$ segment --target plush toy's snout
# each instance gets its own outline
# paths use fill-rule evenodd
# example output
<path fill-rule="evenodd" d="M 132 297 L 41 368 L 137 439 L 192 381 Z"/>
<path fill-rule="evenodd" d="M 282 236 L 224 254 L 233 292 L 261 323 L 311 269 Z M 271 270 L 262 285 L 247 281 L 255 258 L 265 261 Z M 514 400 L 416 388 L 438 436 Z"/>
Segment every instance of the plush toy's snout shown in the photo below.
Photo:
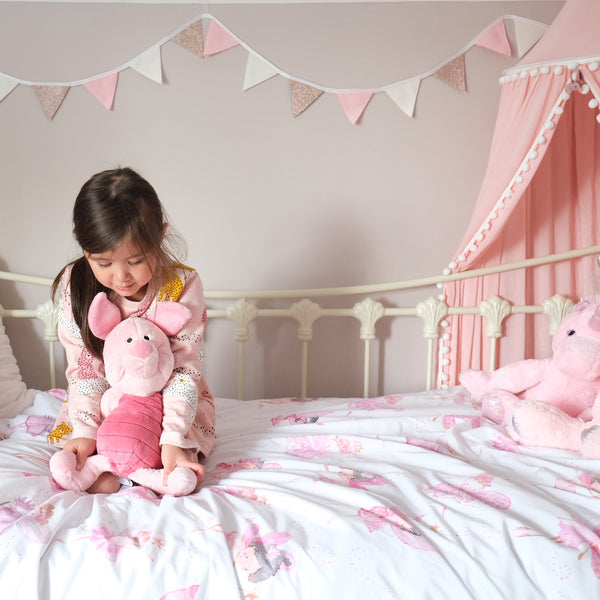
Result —
<path fill-rule="evenodd" d="M 120 322 L 108 335 L 105 341 L 104 354 L 106 377 L 112 387 L 118 387 L 123 390 L 135 390 L 136 395 L 149 395 L 163 388 L 174 368 L 174 360 L 167 335 L 156 325 L 147 319 L 133 317 Z"/>
<path fill-rule="evenodd" d="M 130 355 L 135 358 L 139 358 L 142 361 L 152 354 L 153 348 L 149 341 L 144 340 L 133 343 L 130 351 Z"/>

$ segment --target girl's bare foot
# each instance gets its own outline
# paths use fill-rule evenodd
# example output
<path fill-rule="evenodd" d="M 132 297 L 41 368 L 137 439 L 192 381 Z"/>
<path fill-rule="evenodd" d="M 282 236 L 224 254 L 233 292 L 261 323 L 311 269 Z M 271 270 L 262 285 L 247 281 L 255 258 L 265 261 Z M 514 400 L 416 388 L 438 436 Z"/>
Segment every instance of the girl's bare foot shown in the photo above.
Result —
<path fill-rule="evenodd" d="M 98 478 L 87 490 L 88 493 L 100 493 L 109 494 L 116 493 L 121 487 L 118 477 L 112 473 L 108 472 L 102 472 Z"/>

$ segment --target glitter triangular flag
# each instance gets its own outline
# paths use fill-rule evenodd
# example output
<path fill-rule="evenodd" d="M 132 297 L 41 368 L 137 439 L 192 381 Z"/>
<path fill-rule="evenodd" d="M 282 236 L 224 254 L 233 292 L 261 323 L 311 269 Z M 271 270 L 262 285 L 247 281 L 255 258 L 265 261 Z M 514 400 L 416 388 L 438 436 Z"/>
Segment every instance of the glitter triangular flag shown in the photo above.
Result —
<path fill-rule="evenodd" d="M 61 105 L 70 88 L 66 86 L 33 86 L 36 94 L 41 104 L 46 115 L 49 119 L 53 119 L 53 118 Z"/>
<path fill-rule="evenodd" d="M 444 65 L 435 72 L 435 76 L 459 90 L 466 91 L 465 66 L 465 58 L 463 53 L 461 55 Z"/>
<path fill-rule="evenodd" d="M 204 42 L 202 20 L 198 20 L 174 36 L 173 41 L 175 42 L 190 52 L 198 56 L 203 57 L 204 53 Z"/>
<path fill-rule="evenodd" d="M 316 101 L 324 92 L 323 91 L 306 84 L 294 80 L 290 80 L 290 88 L 293 116 L 297 117 Z"/>

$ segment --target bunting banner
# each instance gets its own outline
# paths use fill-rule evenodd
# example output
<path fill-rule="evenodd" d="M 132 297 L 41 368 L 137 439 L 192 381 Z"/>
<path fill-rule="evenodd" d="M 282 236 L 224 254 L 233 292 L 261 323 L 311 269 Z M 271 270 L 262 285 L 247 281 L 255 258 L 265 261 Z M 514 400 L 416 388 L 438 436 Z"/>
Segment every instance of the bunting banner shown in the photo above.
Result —
<path fill-rule="evenodd" d="M 474 45 L 507 56 L 513 56 L 505 25 L 506 20 L 514 21 L 516 55 L 520 58 L 540 39 L 548 28 L 546 24 L 513 15 L 506 15 L 495 20 L 459 51 L 420 75 L 379 87 L 366 89 L 352 89 L 332 88 L 301 79 L 280 69 L 272 62 L 252 49 L 217 19 L 209 14 L 202 14 L 184 25 L 120 67 L 109 72 L 93 75 L 84 80 L 64 82 L 25 81 L 12 74 L 0 73 L 0 103 L 19 85 L 32 87 L 47 117 L 52 121 L 62 104 L 71 87 L 84 86 L 106 110 L 113 110 L 120 72 L 130 68 L 160 85 L 164 84 L 161 47 L 171 41 L 200 58 L 212 57 L 220 53 L 238 46 L 248 53 L 242 88 L 245 92 L 276 76 L 288 78 L 293 118 L 300 116 L 324 94 L 335 94 L 346 117 L 351 124 L 358 124 L 374 94 L 386 93 L 408 118 L 414 118 L 421 81 L 433 76 L 462 92 L 467 92 L 465 55 Z M 208 21 L 206 35 L 203 21 Z"/>

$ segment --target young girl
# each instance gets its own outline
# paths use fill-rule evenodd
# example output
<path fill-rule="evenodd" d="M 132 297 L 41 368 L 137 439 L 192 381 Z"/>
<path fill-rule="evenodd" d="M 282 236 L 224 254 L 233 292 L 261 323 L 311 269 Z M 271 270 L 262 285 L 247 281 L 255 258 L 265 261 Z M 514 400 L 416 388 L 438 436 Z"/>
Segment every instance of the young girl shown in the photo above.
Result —
<path fill-rule="evenodd" d="M 67 362 L 68 397 L 48 438 L 50 442 L 76 454 L 78 470 L 96 450 L 96 432 L 101 422 L 100 399 L 107 386 L 102 359 L 103 341 L 91 334 L 87 319 L 90 304 L 97 293 L 103 290 L 120 310 L 123 317 L 148 315 L 158 302 L 169 300 L 184 303 L 193 315 L 180 333 L 170 338 L 175 358 L 175 369 L 163 392 L 163 433 L 160 441 L 165 480 L 177 465 L 194 469 L 201 484 L 205 470 L 198 462 L 198 455 L 208 456 L 215 442 L 213 399 L 203 376 L 202 343 L 207 318 L 202 283 L 196 271 L 177 262 L 167 249 L 167 224 L 157 193 L 146 180 L 128 167 L 98 172 L 84 184 L 76 199 L 73 212 L 74 235 L 84 255 L 67 265 L 54 280 L 53 294 L 60 288 L 59 338 L 66 350 Z M 88 491 L 110 493 L 117 491 L 121 484 L 116 475 L 104 472 Z"/>

